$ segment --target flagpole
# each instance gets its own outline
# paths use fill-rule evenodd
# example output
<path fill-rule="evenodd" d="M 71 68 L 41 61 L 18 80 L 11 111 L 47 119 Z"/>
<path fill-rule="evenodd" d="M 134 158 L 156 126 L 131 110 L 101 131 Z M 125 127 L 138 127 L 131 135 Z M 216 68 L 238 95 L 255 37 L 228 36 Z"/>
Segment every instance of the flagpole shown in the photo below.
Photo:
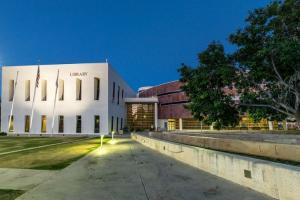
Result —
<path fill-rule="evenodd" d="M 36 78 L 34 93 L 32 104 L 32 107 L 30 120 L 29 133 L 31 133 L 32 124 L 33 120 L 34 108 L 35 99 L 36 95 L 36 90 L 37 86 L 39 79 L 38 81 L 39 71 L 40 65 L 38 65 L 37 73 Z"/>
<path fill-rule="evenodd" d="M 9 121 L 8 126 L 7 133 L 9 133 L 9 131 L 11 123 L 13 111 L 15 99 L 16 88 L 17 84 L 19 71 L 17 71 L 16 77 L 14 85 L 14 89 L 13 93 L 14 91 L 13 95 L 12 104 L 10 112 Z"/>
<path fill-rule="evenodd" d="M 54 101 L 53 105 L 52 118 L 52 124 L 51 131 L 53 132 L 51 132 L 53 135 L 54 126 L 55 118 L 55 114 L 56 100 L 57 96 L 58 84 L 59 74 L 59 70 L 58 68 L 57 72 L 56 87 Z"/>

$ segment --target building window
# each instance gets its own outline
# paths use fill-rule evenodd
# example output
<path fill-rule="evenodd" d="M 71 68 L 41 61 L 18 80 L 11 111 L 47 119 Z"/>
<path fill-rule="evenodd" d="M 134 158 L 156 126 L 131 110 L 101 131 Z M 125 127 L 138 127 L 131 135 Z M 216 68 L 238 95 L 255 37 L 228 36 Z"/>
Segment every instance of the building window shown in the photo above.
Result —
<path fill-rule="evenodd" d="M 76 100 L 81 100 L 82 98 L 82 80 L 77 78 L 76 81 Z"/>
<path fill-rule="evenodd" d="M 9 116 L 8 121 L 9 119 L 9 125 L 8 123 L 9 128 L 9 132 L 14 132 L 14 116 L 12 115 L 13 116 Z"/>
<path fill-rule="evenodd" d="M 99 100 L 100 92 L 100 79 L 98 78 L 94 78 L 94 100 Z"/>
<path fill-rule="evenodd" d="M 119 118 L 117 116 L 116 125 L 116 132 L 118 132 L 119 128 Z"/>
<path fill-rule="evenodd" d="M 120 130 L 123 130 L 123 118 L 121 118 Z"/>
<path fill-rule="evenodd" d="M 41 118 L 41 131 L 42 133 L 46 133 L 47 131 L 47 116 L 46 115 L 42 115 Z"/>
<path fill-rule="evenodd" d="M 117 98 L 118 98 L 117 104 L 119 104 L 120 91 L 120 86 L 118 86 L 118 93 L 117 96 L 118 94 Z"/>
<path fill-rule="evenodd" d="M 153 103 L 127 103 L 126 106 L 127 106 L 126 111 L 127 109 L 127 116 L 126 127 L 127 125 L 129 129 L 139 130 L 137 129 L 147 129 L 151 130 L 154 126 L 155 122 L 155 107 Z"/>
<path fill-rule="evenodd" d="M 47 80 L 42 80 L 41 91 L 42 89 L 41 94 L 41 100 L 43 101 L 47 101 Z"/>
<path fill-rule="evenodd" d="M 58 131 L 59 133 L 63 133 L 64 131 L 64 116 L 60 116 L 62 115 L 58 116 L 58 123 L 59 121 L 58 126 Z"/>
<path fill-rule="evenodd" d="M 14 92 L 14 80 L 9 80 L 9 101 L 12 101 L 13 100 Z"/>
<path fill-rule="evenodd" d="M 60 79 L 59 78 L 58 85 L 58 97 L 59 101 L 63 101 L 64 99 L 64 80 Z"/>
<path fill-rule="evenodd" d="M 30 80 L 25 80 L 25 101 L 30 101 Z"/>
<path fill-rule="evenodd" d="M 94 131 L 95 133 L 99 133 L 100 131 L 100 117 L 101 116 L 98 115 L 94 116 Z"/>
<path fill-rule="evenodd" d="M 115 82 L 113 82 L 113 87 L 112 100 L 113 102 L 115 99 Z"/>
<path fill-rule="evenodd" d="M 30 116 L 29 115 L 25 115 L 25 123 L 24 132 L 29 132 L 30 128 Z"/>
<path fill-rule="evenodd" d="M 123 100 L 124 98 L 124 90 L 122 88 L 122 94 L 121 95 Z"/>
<path fill-rule="evenodd" d="M 76 133 L 81 133 L 82 129 L 82 123 L 81 125 L 82 121 L 81 116 L 77 115 L 79 116 L 76 116 Z"/>
<path fill-rule="evenodd" d="M 111 120 L 111 132 L 113 132 L 114 124 L 114 117 L 112 115 Z"/>

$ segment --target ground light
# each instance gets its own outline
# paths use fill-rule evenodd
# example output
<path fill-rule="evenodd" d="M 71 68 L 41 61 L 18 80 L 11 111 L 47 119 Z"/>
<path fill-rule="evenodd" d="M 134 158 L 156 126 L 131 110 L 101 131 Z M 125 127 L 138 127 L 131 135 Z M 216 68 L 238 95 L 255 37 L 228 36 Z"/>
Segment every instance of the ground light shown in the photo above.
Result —
<path fill-rule="evenodd" d="M 101 155 L 107 154 L 107 151 L 103 148 L 101 147 L 103 147 L 103 143 L 104 135 L 100 135 L 100 143 L 99 154 L 97 152 L 97 155 Z"/>
<path fill-rule="evenodd" d="M 111 136 L 112 134 L 111 139 L 108 143 L 113 145 L 117 143 L 116 142 L 114 138 L 114 133 L 116 132 L 112 131 L 112 132 Z"/>
<path fill-rule="evenodd" d="M 104 135 L 99 136 L 101 137 L 101 141 L 100 148 L 101 149 L 103 145 L 103 141 Z"/>
<path fill-rule="evenodd" d="M 114 134 L 115 132 L 113 130 L 111 136 L 112 140 L 114 140 Z"/>

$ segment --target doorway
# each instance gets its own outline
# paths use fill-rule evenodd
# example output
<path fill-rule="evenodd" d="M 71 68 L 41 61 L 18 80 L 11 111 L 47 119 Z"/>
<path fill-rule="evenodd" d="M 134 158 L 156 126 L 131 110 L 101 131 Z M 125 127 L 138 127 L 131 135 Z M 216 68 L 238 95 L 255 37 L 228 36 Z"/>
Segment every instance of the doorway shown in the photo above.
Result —
<path fill-rule="evenodd" d="M 168 119 L 168 131 L 172 131 L 176 129 L 176 123 L 175 119 Z"/>
<path fill-rule="evenodd" d="M 41 122 L 41 131 L 42 133 L 46 133 L 47 131 L 47 117 L 44 115 L 42 115 Z"/>

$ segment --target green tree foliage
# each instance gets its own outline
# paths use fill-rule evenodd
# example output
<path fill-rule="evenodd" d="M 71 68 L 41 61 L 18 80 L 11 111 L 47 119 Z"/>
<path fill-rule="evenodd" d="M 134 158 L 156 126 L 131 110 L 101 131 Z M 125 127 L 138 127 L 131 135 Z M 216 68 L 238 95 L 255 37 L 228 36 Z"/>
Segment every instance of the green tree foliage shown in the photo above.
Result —
<path fill-rule="evenodd" d="M 199 54 L 199 65 L 196 69 L 183 65 L 179 70 L 181 76 L 181 80 L 184 84 L 183 88 L 189 97 L 191 101 L 188 107 L 196 118 L 200 120 L 204 119 L 208 123 L 217 122 L 219 126 L 236 125 L 238 118 L 238 110 L 248 111 L 251 117 L 256 121 L 266 117 L 274 119 L 282 119 L 288 117 L 293 118 L 300 122 L 300 11 L 300 0 L 287 0 L 283 1 L 274 1 L 264 8 L 256 9 L 250 13 L 246 20 L 246 26 L 229 36 L 229 41 L 237 46 L 237 50 L 231 55 L 225 55 L 223 46 L 218 43 L 211 43 L 206 50 Z M 232 87 L 233 82 L 239 88 L 240 98 L 240 107 L 236 106 L 229 95 L 224 94 L 224 87 Z"/>
<path fill-rule="evenodd" d="M 250 13 L 246 20 L 247 25 L 230 36 L 230 41 L 238 47 L 237 51 L 234 53 L 234 57 L 239 67 L 241 80 L 238 85 L 241 92 L 241 105 L 248 106 L 250 114 L 257 120 L 267 116 L 274 118 L 280 118 L 289 117 L 294 118 L 300 121 L 300 33 L 300 0 L 287 0 L 283 2 L 279 1 L 275 1 L 264 8 L 257 9 Z"/>
<path fill-rule="evenodd" d="M 180 81 L 184 83 L 183 89 L 191 100 L 190 104 L 187 106 L 191 111 L 195 118 L 202 120 L 206 123 L 210 124 L 215 122 L 216 128 L 220 128 L 224 126 L 235 126 L 238 122 L 238 112 L 231 97 L 224 94 L 223 89 L 226 86 L 232 87 L 232 84 L 235 79 L 235 69 L 232 62 L 232 59 L 224 53 L 224 47 L 220 44 L 213 41 L 206 50 L 199 54 L 199 66 L 196 68 L 189 67 L 183 64 L 179 71 L 181 75 Z"/>

